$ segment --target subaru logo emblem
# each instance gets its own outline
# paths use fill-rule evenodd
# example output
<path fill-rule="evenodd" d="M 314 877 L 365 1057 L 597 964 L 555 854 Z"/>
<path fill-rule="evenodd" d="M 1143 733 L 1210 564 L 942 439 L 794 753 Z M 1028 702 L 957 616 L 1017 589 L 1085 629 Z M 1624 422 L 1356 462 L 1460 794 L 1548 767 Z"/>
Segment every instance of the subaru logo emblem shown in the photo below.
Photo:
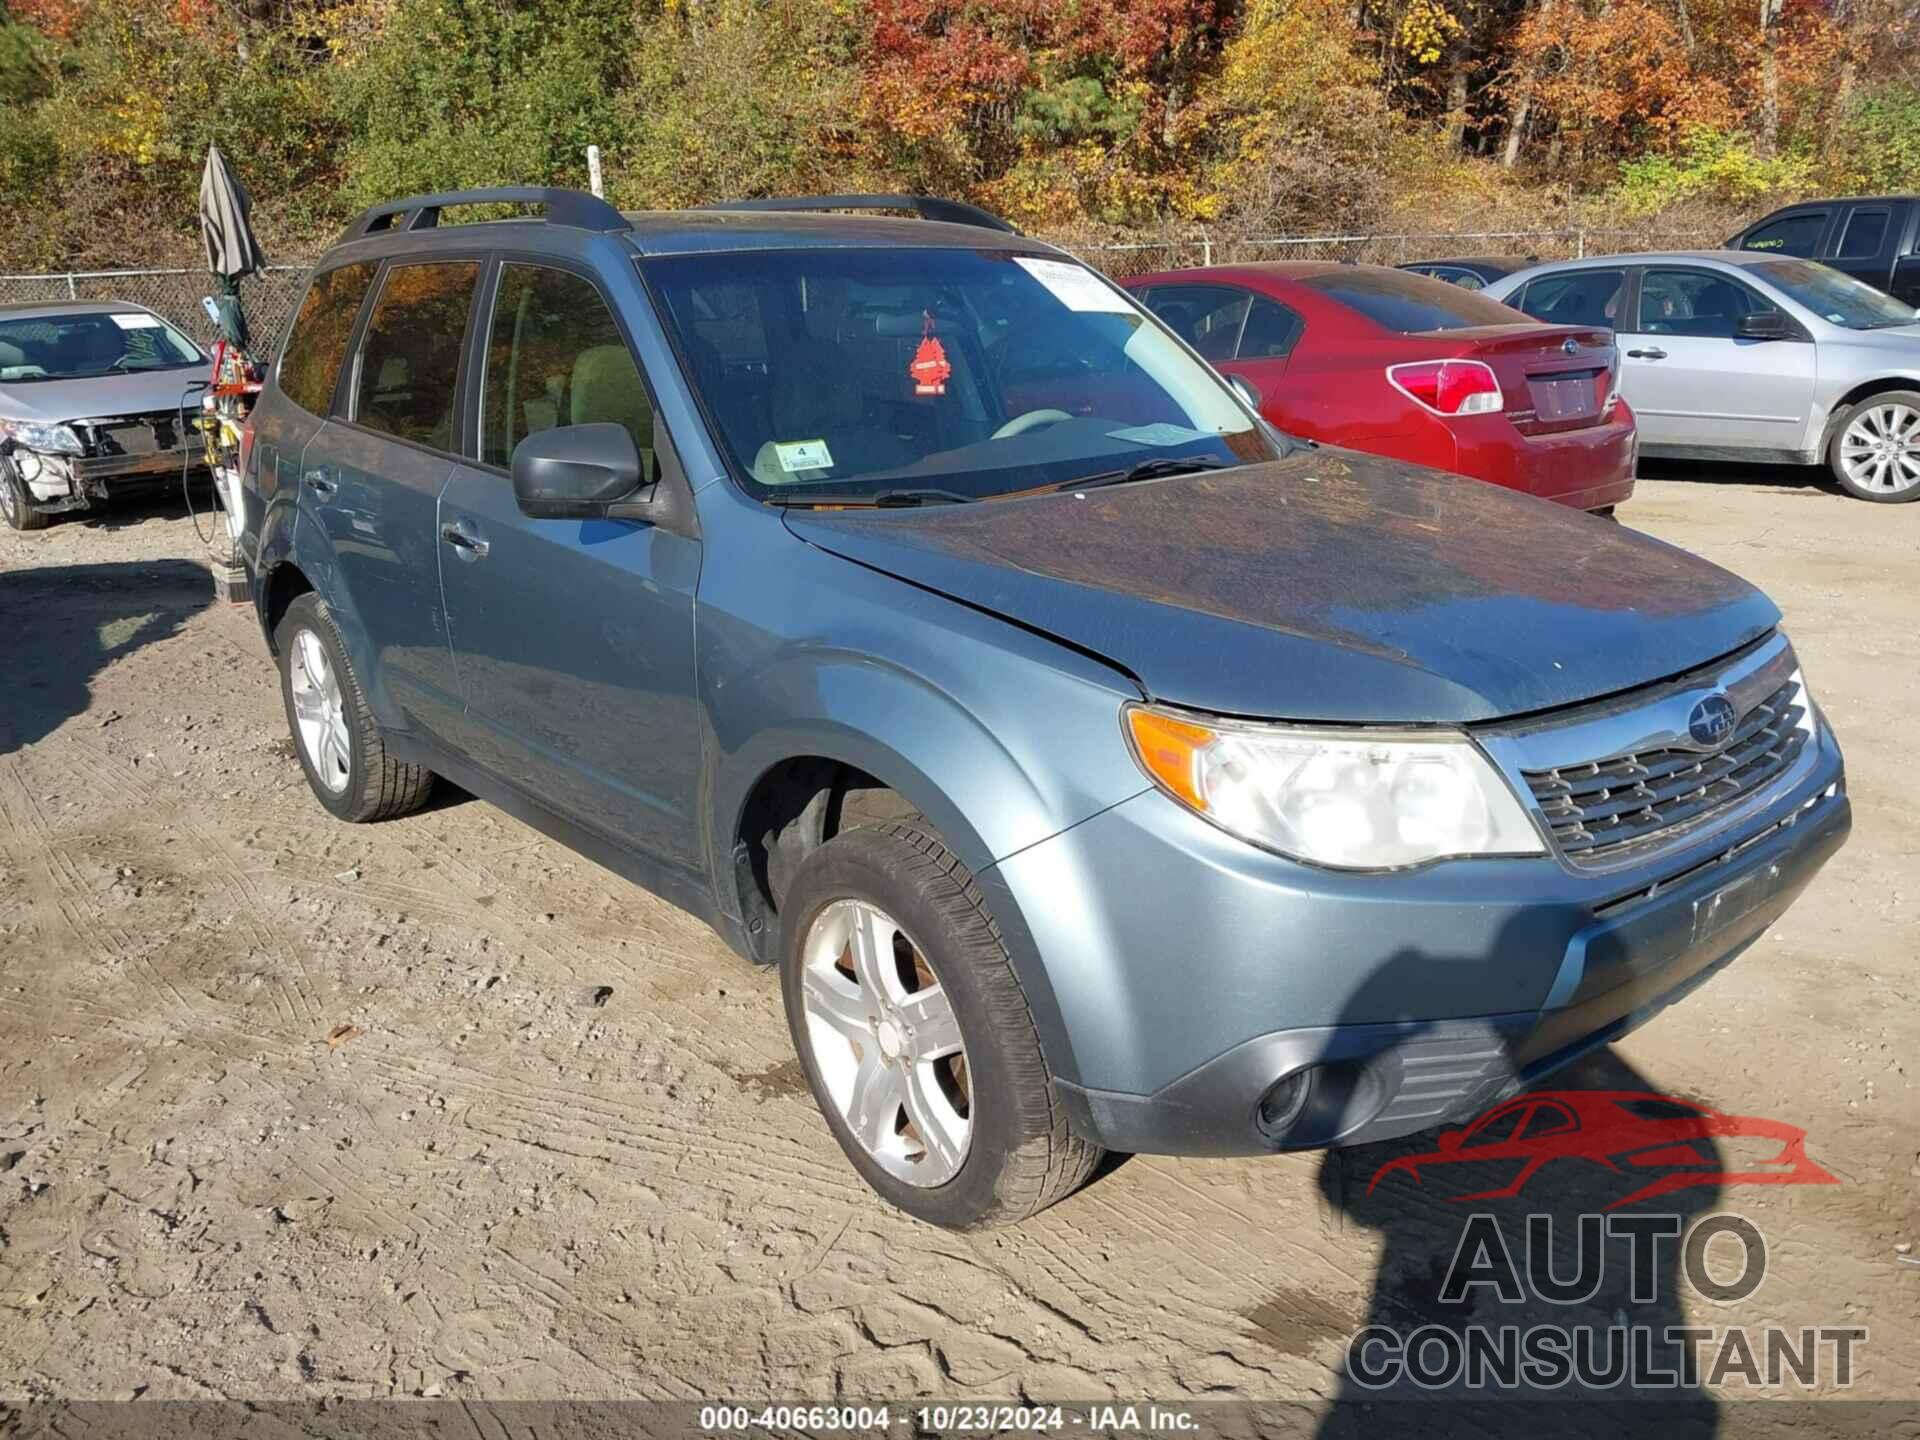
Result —
<path fill-rule="evenodd" d="M 1564 341 L 1561 348 L 1566 355 L 1573 356 L 1579 353 L 1580 346 L 1577 340 L 1570 337 Z"/>
<path fill-rule="evenodd" d="M 1689 716 L 1688 729 L 1693 740 L 1703 747 L 1717 747 L 1725 742 L 1734 731 L 1737 719 L 1732 702 L 1723 694 L 1713 694 L 1704 698 L 1694 706 Z"/>

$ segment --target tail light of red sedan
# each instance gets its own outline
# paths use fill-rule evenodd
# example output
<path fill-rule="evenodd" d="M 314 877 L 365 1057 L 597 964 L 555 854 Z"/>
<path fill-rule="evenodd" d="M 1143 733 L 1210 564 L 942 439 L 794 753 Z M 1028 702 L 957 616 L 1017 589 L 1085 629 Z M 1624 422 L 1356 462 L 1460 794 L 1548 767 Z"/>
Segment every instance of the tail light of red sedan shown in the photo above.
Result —
<path fill-rule="evenodd" d="M 1393 386 L 1430 411 L 1446 417 L 1500 412 L 1504 407 L 1502 391 L 1493 370 L 1485 362 L 1458 359 L 1402 363 L 1388 368 L 1387 377 Z"/>

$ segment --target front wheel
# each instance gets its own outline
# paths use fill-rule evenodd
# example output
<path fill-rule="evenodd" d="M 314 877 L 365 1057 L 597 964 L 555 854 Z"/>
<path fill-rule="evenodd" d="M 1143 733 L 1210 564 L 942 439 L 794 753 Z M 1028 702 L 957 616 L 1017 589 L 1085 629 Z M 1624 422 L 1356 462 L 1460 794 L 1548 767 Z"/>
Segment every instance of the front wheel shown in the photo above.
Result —
<path fill-rule="evenodd" d="M 973 1228 L 1022 1220 L 1071 1193 L 1089 1177 L 1102 1151 L 1071 1135 L 1052 1086 L 1029 1006 L 974 878 L 921 822 L 897 822 L 846 830 L 816 850 L 797 872 L 783 907 L 787 925 L 782 981 L 786 1012 L 804 1072 L 830 1128 L 855 1167 L 884 1198 L 915 1217 L 950 1229 Z"/>
<path fill-rule="evenodd" d="M 0 458 L 0 517 L 11 528 L 17 531 L 31 531 L 46 528 L 50 516 L 36 508 L 28 488 L 10 459 Z"/>
<path fill-rule="evenodd" d="M 1892 391 L 1870 397 L 1849 411 L 1838 427 L 1829 446 L 1829 466 L 1839 484 L 1853 497 L 1880 503 L 1906 503 L 1920 500 L 1920 392 Z"/>

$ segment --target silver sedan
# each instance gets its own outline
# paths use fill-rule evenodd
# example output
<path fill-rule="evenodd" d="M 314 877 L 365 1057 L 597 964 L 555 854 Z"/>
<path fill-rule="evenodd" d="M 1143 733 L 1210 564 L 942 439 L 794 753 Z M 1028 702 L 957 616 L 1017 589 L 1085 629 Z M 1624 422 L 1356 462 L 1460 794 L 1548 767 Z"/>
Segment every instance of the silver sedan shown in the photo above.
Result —
<path fill-rule="evenodd" d="M 1622 360 L 1621 389 L 1637 417 L 1643 453 L 1687 458 L 1829 465 L 1840 485 L 1859 498 L 1882 502 L 1920 501 L 1920 311 L 1817 262 L 1765 253 L 1709 251 L 1590 258 L 1535 266 L 1493 283 L 1482 292 L 1547 322 L 1610 326 L 1617 333 Z"/>

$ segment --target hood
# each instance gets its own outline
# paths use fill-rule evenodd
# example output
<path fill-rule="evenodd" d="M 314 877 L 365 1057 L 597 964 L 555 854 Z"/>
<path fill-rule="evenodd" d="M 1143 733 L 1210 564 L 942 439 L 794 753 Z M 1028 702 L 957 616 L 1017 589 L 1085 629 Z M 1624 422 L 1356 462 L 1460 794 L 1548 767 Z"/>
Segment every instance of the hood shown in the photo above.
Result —
<path fill-rule="evenodd" d="M 1055 637 L 1130 672 L 1151 698 L 1223 714 L 1351 723 L 1468 723 L 1547 709 L 1630 689 L 1701 665 L 1769 632 L 1780 613 L 1760 591 L 1704 560 L 1614 523 L 1488 485 L 1347 451 L 1315 448 L 1269 464 L 1084 491 L 970 505 L 898 510 L 786 511 L 788 527 L 815 546 Z"/>
<path fill-rule="evenodd" d="M 67 380 L 51 380 L 0 384 L 0 418 L 50 422 L 93 419 L 177 409 L 184 397 L 194 405 L 209 375 L 204 363 L 185 368 Z"/>

